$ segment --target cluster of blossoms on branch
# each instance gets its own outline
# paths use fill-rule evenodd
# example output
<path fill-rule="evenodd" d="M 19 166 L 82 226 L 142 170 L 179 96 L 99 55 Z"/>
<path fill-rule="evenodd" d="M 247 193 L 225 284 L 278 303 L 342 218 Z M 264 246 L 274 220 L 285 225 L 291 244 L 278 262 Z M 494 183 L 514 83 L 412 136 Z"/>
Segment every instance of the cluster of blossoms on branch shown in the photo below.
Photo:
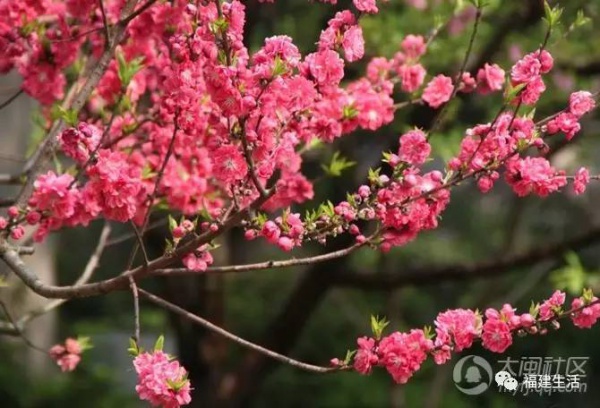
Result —
<path fill-rule="evenodd" d="M 133 362 L 138 378 L 138 383 L 136 386 L 136 390 L 142 400 L 146 400 L 153 406 L 158 406 L 166 408 L 176 408 L 182 405 L 186 405 L 191 402 L 190 389 L 190 383 L 188 379 L 186 370 L 175 360 L 160 350 L 156 350 L 152 352 L 145 352 L 138 355 Z"/>
<path fill-rule="evenodd" d="M 311 239 L 325 244 L 327 238 L 348 231 L 361 243 L 368 241 L 358 221 L 375 221 L 379 226 L 379 245 L 384 251 L 414 239 L 421 230 L 434 229 L 450 198 L 450 187 L 473 176 L 483 192 L 489 191 L 504 169 L 506 180 L 520 196 L 534 193 L 543 197 L 567 184 L 565 173 L 552 167 L 545 157 L 528 155 L 530 146 L 546 152 L 544 136 L 563 131 L 569 140 L 579 128 L 579 118 L 596 105 L 590 93 L 581 91 L 571 95 L 569 108 L 542 126 L 537 126 L 532 117 L 518 113 L 521 105 L 534 105 L 546 88 L 541 76 L 552 70 L 553 58 L 544 48 L 522 57 L 510 70 L 510 86 L 505 87 L 505 71 L 496 64 L 485 64 L 474 76 L 464 71 L 458 79 L 439 73 L 425 83 L 428 73 L 419 60 L 428 51 L 425 37 L 407 34 L 393 58 L 375 57 L 368 63 L 365 77 L 342 85 L 345 64 L 364 57 L 364 42 L 357 14 L 347 10 L 336 13 L 321 34 L 316 51 L 303 56 L 288 36 L 271 36 L 252 56 L 242 42 L 246 8 L 240 1 L 192 3 L 177 1 L 153 5 L 128 24 L 127 36 L 80 116 L 86 120 L 62 131 L 58 138 L 61 150 L 74 164 L 64 172 L 50 171 L 37 179 L 27 208 L 16 208 L 17 215 L 1 225 L 16 239 L 23 235 L 21 224 L 39 225 L 35 237 L 41 241 L 50 231 L 86 224 L 97 218 L 142 224 L 151 208 L 160 204 L 189 216 L 202 214 L 213 229 L 232 204 L 241 209 L 265 194 L 270 180 L 274 181 L 272 193 L 260 208 L 267 213 L 284 209 L 284 215 L 271 219 L 266 214 L 245 222 L 247 239 L 259 236 L 287 251 Z M 366 184 L 337 205 L 324 205 L 304 216 L 285 209 L 313 198 L 313 184 L 301 173 L 302 153 L 317 141 L 328 143 L 357 129 L 376 130 L 393 121 L 395 108 L 392 96 L 397 87 L 412 99 L 438 110 L 458 92 L 477 92 L 484 96 L 504 89 L 515 109 L 506 109 L 491 123 L 477 125 L 467 131 L 458 156 L 450 161 L 446 169 L 422 172 L 432 153 L 427 134 L 417 128 L 401 136 L 398 153 L 386 155 L 384 160 L 393 168 L 391 177 L 375 170 Z M 40 73 L 39 64 L 50 65 L 56 78 L 77 60 L 81 44 L 89 43 L 94 57 L 104 45 L 102 13 L 90 2 L 68 2 L 61 7 L 45 1 L 31 7 L 24 5 L 4 5 L 10 13 L 24 12 L 26 17 L 15 27 L 3 26 L 3 38 L 15 37 L 21 47 L 6 55 L 2 66 Z M 58 114 L 50 105 L 64 94 L 49 86 L 30 87 L 25 73 L 23 89 L 47 107 L 49 120 Z M 205 245 L 186 257 L 184 263 L 192 270 L 204 271 L 213 259 Z M 105 14 L 110 24 L 120 23 L 122 2 L 107 1 Z M 353 1 L 358 12 L 377 13 L 376 1 Z M 590 174 L 583 168 L 575 175 L 575 190 L 582 193 Z M 57 16 L 48 23 L 35 23 L 42 14 Z M 188 233 L 197 234 L 207 229 L 196 228 Z M 64 79 L 42 81 L 64 84 Z M 84 67 L 76 63 L 80 76 Z"/>
<path fill-rule="evenodd" d="M 555 330 L 561 327 L 558 319 L 569 317 L 575 326 L 581 328 L 591 328 L 600 317 L 600 303 L 590 290 L 584 290 L 583 295 L 572 300 L 570 309 L 564 310 L 566 296 L 564 292 L 557 291 L 541 304 L 532 305 L 528 312 L 520 314 L 510 304 L 506 304 L 499 310 L 489 308 L 482 314 L 476 310 L 460 309 L 448 310 L 439 314 L 434 322 L 435 328 L 415 329 L 405 332 L 395 332 L 383 337 L 383 331 L 387 325 L 387 321 L 372 317 L 372 328 L 374 337 L 362 337 L 357 340 L 358 348 L 354 353 L 349 353 L 344 362 L 333 358 L 332 364 L 342 367 L 352 362 L 354 370 L 362 374 L 369 374 L 373 368 L 379 366 L 385 368 L 395 381 L 402 384 L 406 383 L 428 358 L 432 357 L 436 365 L 443 364 L 450 360 L 453 352 L 458 353 L 473 346 L 474 343 L 480 341 L 483 348 L 498 353 L 502 353 L 513 344 L 513 336 L 545 335 L 549 329 Z"/>
<path fill-rule="evenodd" d="M 56 361 L 57 364 L 63 372 L 69 372 L 74 370 L 81 361 L 81 354 L 87 349 L 91 348 L 91 344 L 88 338 L 80 337 L 76 339 L 72 338 L 67 338 L 63 344 L 54 345 L 49 351 L 51 358 Z"/>
<path fill-rule="evenodd" d="M 181 221 L 172 223 L 166 256 L 204 234 L 216 236 L 235 215 L 249 213 L 238 219 L 247 239 L 261 238 L 287 252 L 309 241 L 323 242 L 344 232 L 355 236 L 357 246 L 369 243 L 385 251 L 413 240 L 422 231 L 434 229 L 451 198 L 451 188 L 472 177 L 482 192 L 489 192 L 502 174 L 517 196 L 533 194 L 543 197 L 560 190 L 572 178 L 575 192 L 582 193 L 591 177 L 584 168 L 572 176 L 552 166 L 546 156 L 548 139 L 561 132 L 570 141 L 579 130 L 581 117 L 595 108 L 594 96 L 585 90 L 571 94 L 567 109 L 536 123 L 533 109 L 546 89 L 543 78 L 555 64 L 545 44 L 519 59 L 508 72 L 495 63 L 486 63 L 473 72 L 445 73 L 428 72 L 421 62 L 430 40 L 420 35 L 407 35 L 391 58 L 377 56 L 367 63 L 365 76 L 343 83 L 346 65 L 365 57 L 365 44 L 359 20 L 364 13 L 377 13 L 382 1 L 352 0 L 353 8 L 335 13 L 321 33 L 315 50 L 303 56 L 290 37 L 282 35 L 266 38 L 262 47 L 252 54 L 244 44 L 245 6 L 241 1 L 175 1 L 138 4 L 134 1 L 104 0 L 99 8 L 97 0 L 28 0 L 19 2 L 0 0 L 0 74 L 15 69 L 23 76 L 22 90 L 41 103 L 46 132 L 61 122 L 55 143 L 62 153 L 59 165 L 34 179 L 33 192 L 23 206 L 9 208 L 7 218 L 0 217 L 0 234 L 19 241 L 24 235 L 24 225 L 38 226 L 35 237 L 40 242 L 51 232 L 66 227 L 85 226 L 97 218 L 145 226 L 152 208 L 168 209 L 182 215 Z M 327 202 L 303 215 L 290 208 L 314 198 L 313 183 L 302 173 L 303 153 L 360 129 L 374 131 L 393 122 L 396 109 L 416 103 L 440 111 L 459 93 L 475 93 L 485 97 L 504 96 L 503 106 L 491 123 L 476 124 L 465 132 L 458 154 L 440 169 L 431 169 L 432 150 L 426 130 L 412 128 L 401 135 L 393 152 L 383 153 L 386 167 L 371 170 L 366 181 L 339 203 Z M 542 334 L 566 313 L 578 327 L 589 327 L 600 317 L 600 307 L 590 291 L 572 302 L 573 311 L 563 312 L 564 294 L 558 292 L 541 305 L 520 316 L 510 305 L 481 314 L 463 309 L 442 312 L 435 321 L 435 338 L 431 330 L 414 330 L 382 337 L 382 323 L 376 321 L 375 338 L 361 338 L 354 362 L 355 370 L 367 374 L 376 364 L 386 367 L 396 381 L 404 384 L 430 355 L 439 365 L 478 340 L 490 351 L 503 352 L 512 342 L 513 333 Z M 136 389 L 142 399 L 163 407 L 177 407 L 190 402 L 190 384 L 182 367 L 159 349 L 144 353 L 136 349 L 134 364 L 139 380 Z M 71 109 L 70 91 L 84 87 L 106 50 L 112 51 L 106 68 L 82 109 Z M 180 256 L 187 269 L 203 272 L 213 263 L 210 239 Z M 80 358 L 71 340 L 50 352 L 64 370 L 73 370 Z M 348 163 L 334 160 L 329 170 L 332 175 Z M 139 13 L 130 19 L 123 13 L 129 3 Z M 124 37 L 118 46 L 110 42 L 121 27 Z M 470 7 L 469 16 L 480 16 L 481 9 Z M 395 104 L 397 94 L 406 100 Z M 417 8 L 426 3 L 411 1 Z"/>

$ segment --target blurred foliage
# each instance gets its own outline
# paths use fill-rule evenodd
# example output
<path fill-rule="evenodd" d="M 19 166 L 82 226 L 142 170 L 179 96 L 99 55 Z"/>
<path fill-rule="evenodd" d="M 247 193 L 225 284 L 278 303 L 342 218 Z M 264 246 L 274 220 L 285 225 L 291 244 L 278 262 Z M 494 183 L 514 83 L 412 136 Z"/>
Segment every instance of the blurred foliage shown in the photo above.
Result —
<path fill-rule="evenodd" d="M 369 332 L 369 315 L 389 316 L 391 330 L 421 327 L 432 322 L 438 312 L 447 308 L 500 306 L 508 300 L 522 310 L 528 308 L 531 299 L 542 300 L 558 287 L 576 291 L 585 286 L 599 287 L 600 256 L 592 248 L 565 255 L 564 260 L 532 268 L 520 268 L 499 276 L 368 293 L 357 289 L 332 289 L 318 307 L 293 352 L 294 357 L 322 364 L 354 347 L 354 339 Z M 351 255 L 349 263 L 358 270 L 401 274 L 404 269 L 421 265 L 438 265 L 494 259 L 548 242 L 555 242 L 586 230 L 600 215 L 597 210 L 598 189 L 592 188 L 585 197 L 575 199 L 568 193 L 545 199 L 518 199 L 500 185 L 484 196 L 468 184 L 457 188 L 438 230 L 424 233 L 414 242 L 382 257 L 379 253 L 367 250 Z M 251 406 L 312 407 L 346 407 L 425 406 L 436 398 L 440 407 L 500 407 L 597 406 L 600 390 L 591 386 L 600 380 L 599 326 L 584 332 L 565 322 L 564 328 L 545 337 L 517 339 L 507 355 L 515 359 L 524 356 L 589 356 L 587 394 L 516 397 L 490 392 L 473 398 L 456 391 L 451 379 L 452 363 L 440 368 L 428 362 L 405 387 L 397 387 L 382 369 L 365 378 L 349 372 L 323 376 L 306 373 L 281 365 L 264 382 Z M 6 347 L 0 351 L 0 407 L 139 407 L 129 381 L 134 375 L 105 364 L 108 356 L 98 351 L 86 359 L 76 374 L 55 376 L 32 383 L 23 366 Z M 535 114 L 538 119 L 562 109 L 571 90 L 598 89 L 598 78 L 593 72 L 583 75 L 580 68 L 600 57 L 599 1 L 560 1 L 564 9 L 561 28 L 551 36 L 548 48 L 555 57 L 556 69 L 546 80 L 548 88 Z M 226 327 L 251 341 L 262 338 L 267 323 L 276 317 L 301 274 L 298 270 L 283 269 L 226 277 Z M 463 12 L 469 1 L 429 1 L 440 5 L 424 12 L 407 6 L 403 1 L 391 1 L 381 7 L 382 13 L 362 19 L 368 57 L 346 68 L 350 80 L 363 73 L 369 57 L 381 55 L 392 58 L 406 33 L 429 35 L 433 27 L 446 24 L 454 14 Z M 518 54 L 534 51 L 542 42 L 546 28 L 540 16 L 525 18 L 538 1 L 515 1 L 487 0 L 470 64 L 488 47 L 496 50 L 491 61 L 507 68 Z M 336 7 L 299 0 L 280 0 L 274 4 L 257 5 L 250 1 L 248 46 L 256 51 L 268 35 L 285 34 L 292 36 L 303 52 L 314 51 L 319 32 L 334 12 L 350 2 L 341 0 Z M 368 166 L 378 166 L 380 150 L 390 148 L 400 133 L 416 125 L 421 126 L 431 121 L 432 111 L 416 106 L 399 111 L 393 124 L 373 134 L 359 132 L 333 144 L 308 153 L 305 173 L 319 177 L 321 164 L 330 162 L 334 151 L 358 165 L 343 171 L 341 178 L 352 187 L 364 180 Z M 129 333 L 132 327 L 132 300 L 127 292 L 71 302 L 61 309 L 61 335 L 98 335 L 108 332 Z M 431 138 L 436 158 L 430 165 L 439 167 L 456 152 L 465 128 L 493 119 L 503 99 L 500 94 L 485 98 L 470 94 L 453 101 L 442 125 Z M 430 46 L 423 62 L 429 77 L 441 73 L 452 75 L 461 65 L 472 26 L 468 21 L 461 29 L 456 25 L 442 29 Z M 75 280 L 94 244 L 99 229 L 96 224 L 92 229 L 67 231 L 61 235 L 58 265 L 60 283 Z M 600 149 L 596 114 L 584 121 L 584 131 L 555 158 L 570 172 L 584 164 L 597 173 Z M 104 257 L 96 279 L 114 276 L 126 263 L 128 244 L 114 246 Z M 236 260 L 246 262 L 283 256 L 278 251 L 257 241 L 236 246 Z M 142 314 L 142 331 L 154 333 L 169 332 L 166 314 L 145 305 Z M 316 201 L 345 197 L 331 197 L 339 179 L 319 178 Z M 245 350 L 228 344 L 227 366 L 235 369 Z M 468 352 L 495 361 L 504 359 L 476 347 Z M 145 283 L 150 289 L 160 288 L 160 281 Z M 593 22 L 582 24 L 581 12 Z M 312 253 L 313 246 L 294 254 Z M 408 100 L 406 95 L 397 95 L 396 101 Z M 498 30 L 506 31 L 505 35 L 498 41 Z"/>

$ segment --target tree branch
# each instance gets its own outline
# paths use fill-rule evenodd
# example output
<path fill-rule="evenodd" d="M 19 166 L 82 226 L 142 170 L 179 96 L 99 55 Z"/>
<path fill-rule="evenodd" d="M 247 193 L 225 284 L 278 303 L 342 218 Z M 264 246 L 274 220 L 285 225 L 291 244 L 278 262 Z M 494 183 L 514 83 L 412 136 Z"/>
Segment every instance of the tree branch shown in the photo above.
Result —
<path fill-rule="evenodd" d="M 242 346 L 281 362 L 303 370 L 315 373 L 326 373 L 336 371 L 340 371 L 340 367 L 325 367 L 305 363 L 275 352 L 261 346 L 248 341 L 233 334 L 216 325 L 173 304 L 161 298 L 142 289 L 139 289 L 140 296 L 161 307 L 181 316 L 214 332 L 233 341 Z"/>
<path fill-rule="evenodd" d="M 75 283 L 74 287 L 88 282 L 99 264 L 100 259 L 107 245 L 108 238 L 112 229 L 107 221 L 105 223 L 99 237 L 98 242 L 82 274 Z M 0 334 L 18 334 L 18 331 L 23 329 L 27 323 L 35 318 L 47 313 L 65 303 L 66 299 L 56 299 L 38 310 L 29 313 L 23 316 L 13 325 L 0 325 Z"/>
<path fill-rule="evenodd" d="M 334 260 L 348 255 L 354 251 L 368 244 L 377 234 L 377 232 L 367 238 L 363 243 L 355 243 L 345 248 L 331 252 L 319 255 L 301 258 L 293 258 L 285 260 L 280 260 L 276 261 L 272 260 L 251 264 L 226 266 L 208 267 L 205 273 L 239 273 L 271 269 L 291 267 L 296 266 L 309 265 Z M 171 268 L 169 269 L 162 269 L 156 270 L 151 274 L 168 276 L 190 274 L 197 274 L 197 272 L 184 268 Z"/>
<path fill-rule="evenodd" d="M 117 276 L 100 282 L 68 286 L 60 286 L 48 285 L 40 281 L 37 275 L 22 261 L 17 250 L 6 242 L 0 242 L 0 257 L 24 283 L 38 295 L 48 298 L 60 298 L 67 299 L 77 297 L 89 297 L 108 293 L 117 290 L 129 289 L 129 277 L 136 279 L 143 277 L 156 270 L 168 267 L 188 253 L 194 251 L 201 245 L 208 243 L 225 232 L 238 225 L 247 215 L 249 211 L 258 208 L 275 193 L 275 188 L 270 188 L 268 197 L 260 197 L 248 207 L 233 214 L 215 231 L 207 231 L 179 247 L 171 253 L 162 256 L 152 261 L 148 265 L 144 265 L 128 270 Z"/>
<path fill-rule="evenodd" d="M 461 264 L 445 266 L 427 266 L 414 268 L 395 274 L 348 273 L 336 275 L 334 281 L 335 285 L 346 287 L 358 287 L 365 290 L 391 290 L 401 286 L 434 284 L 443 281 L 456 280 L 470 278 L 480 278 L 498 275 L 509 272 L 514 269 L 530 266 L 542 261 L 561 257 L 565 251 L 579 249 L 595 244 L 600 240 L 600 227 L 595 227 L 586 233 L 566 241 L 536 248 L 520 254 L 472 264 Z"/>

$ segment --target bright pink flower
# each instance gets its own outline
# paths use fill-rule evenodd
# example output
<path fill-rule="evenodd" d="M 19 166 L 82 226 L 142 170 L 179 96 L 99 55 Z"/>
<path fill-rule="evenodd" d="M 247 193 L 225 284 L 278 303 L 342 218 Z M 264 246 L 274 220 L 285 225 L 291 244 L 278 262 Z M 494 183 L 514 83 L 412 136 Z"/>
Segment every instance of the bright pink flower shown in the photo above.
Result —
<path fill-rule="evenodd" d="M 539 310 L 539 320 L 544 321 L 549 320 L 554 317 L 557 311 L 560 310 L 565 301 L 566 296 L 564 292 L 556 290 L 549 299 L 548 299 L 541 304 Z"/>
<path fill-rule="evenodd" d="M 65 341 L 65 346 L 66 352 L 73 354 L 81 354 L 82 352 L 82 348 L 80 343 L 77 339 L 71 338 L 67 338 Z"/>
<path fill-rule="evenodd" d="M 122 222 L 130 221 L 136 214 L 144 197 L 144 190 L 140 168 L 128 162 L 127 155 L 119 151 L 111 151 L 107 149 L 100 149 L 95 164 L 86 170 L 90 180 L 85 187 L 88 200 L 98 204 L 106 218 Z"/>
<path fill-rule="evenodd" d="M 586 91 L 579 91 L 571 94 L 569 98 L 569 112 L 577 117 L 580 117 L 592 110 L 595 106 L 595 101 L 591 93 Z"/>
<path fill-rule="evenodd" d="M 66 81 L 64 74 L 55 66 L 48 63 L 39 63 L 35 64 L 31 63 L 23 66 L 19 70 L 23 78 L 23 90 L 28 94 L 39 101 L 43 105 L 50 105 L 59 99 L 63 98 Z"/>
<path fill-rule="evenodd" d="M 532 106 L 536 104 L 539 99 L 541 95 L 546 89 L 545 85 L 540 76 L 533 78 L 521 92 L 519 96 L 523 104 Z M 518 97 L 515 102 L 519 100 Z"/>
<path fill-rule="evenodd" d="M 378 353 L 380 357 L 379 363 L 384 365 L 393 378 L 396 383 L 404 384 L 408 381 L 426 359 L 429 352 L 433 350 L 433 342 L 426 338 L 423 331 L 414 329 L 407 333 L 394 332 L 380 341 L 378 349 Z"/>
<path fill-rule="evenodd" d="M 305 59 L 305 71 L 309 79 L 313 79 L 320 87 L 331 87 L 339 84 L 344 75 L 344 62 L 339 56 L 337 52 L 328 49 L 307 55 Z"/>
<path fill-rule="evenodd" d="M 546 74 L 552 69 L 554 62 L 553 58 L 550 53 L 546 50 L 542 50 L 541 54 L 537 52 L 532 53 L 539 59 L 541 65 L 540 68 L 540 73 L 542 74 Z"/>
<path fill-rule="evenodd" d="M 69 372 L 74 371 L 77 366 L 81 360 L 81 356 L 74 354 L 70 354 L 66 353 L 61 357 L 56 360 L 57 363 L 63 372 Z"/>
<path fill-rule="evenodd" d="M 596 322 L 600 317 L 600 303 L 596 303 L 571 314 L 571 318 L 574 325 L 580 328 L 591 328 Z M 586 305 L 585 301 L 581 298 L 576 298 L 572 300 L 571 309 L 579 309 Z M 598 300 L 596 297 L 592 297 L 590 302 L 595 302 Z"/>
<path fill-rule="evenodd" d="M 64 345 L 58 344 L 53 346 L 49 351 L 50 356 L 57 364 L 63 372 L 69 372 L 75 369 L 81 360 L 82 347 L 78 340 L 71 338 L 67 338 Z"/>
<path fill-rule="evenodd" d="M 34 183 L 34 191 L 29 201 L 29 205 L 39 211 L 48 211 L 52 217 L 60 219 L 66 219 L 70 217 L 74 214 L 76 203 L 78 199 L 78 191 L 70 185 L 73 183 L 74 179 L 70 174 L 65 174 L 57 176 L 54 172 L 50 171 L 44 175 L 39 176 Z"/>
<path fill-rule="evenodd" d="M 101 140 L 102 134 L 95 126 L 82 122 L 75 128 L 67 128 L 58 137 L 61 148 L 67 155 L 79 163 L 84 163 L 90 158 L 90 154 L 97 148 Z"/>
<path fill-rule="evenodd" d="M 410 34 L 405 37 L 401 43 L 401 46 L 404 52 L 407 57 L 415 59 L 423 55 L 426 51 L 427 46 L 425 40 L 422 36 L 418 35 L 417 36 Z"/>
<path fill-rule="evenodd" d="M 79 18 L 83 18 L 87 17 L 92 10 L 97 4 L 95 0 L 65 0 L 66 8 L 68 13 L 74 17 Z"/>
<path fill-rule="evenodd" d="M 356 61 L 361 59 L 364 55 L 364 42 L 362 29 L 359 25 L 355 25 L 346 30 L 343 36 L 342 43 L 342 47 L 344 51 L 345 58 L 350 62 Z"/>
<path fill-rule="evenodd" d="M 535 194 L 539 196 L 544 197 L 551 193 L 556 191 L 566 184 L 566 178 L 563 171 L 559 172 L 552 167 L 546 158 L 540 157 L 527 157 L 513 160 L 508 162 L 506 166 L 507 170 L 506 177 L 507 182 L 511 185 L 515 193 L 521 197 L 525 196 L 533 192 Z"/>
<path fill-rule="evenodd" d="M 294 244 L 293 240 L 288 237 L 283 236 L 278 239 L 277 243 L 278 247 L 284 251 L 290 251 L 294 248 Z"/>
<path fill-rule="evenodd" d="M 190 390 L 191 389 L 186 370 L 176 360 L 172 360 L 169 356 L 161 351 L 155 351 L 151 353 L 146 352 L 139 355 L 134 359 L 133 364 L 138 375 L 138 383 L 136 386 L 136 390 L 141 400 L 145 400 L 154 406 L 159 406 L 165 408 L 178 408 L 191 402 Z"/>
<path fill-rule="evenodd" d="M 354 362 L 353 366 L 356 371 L 364 375 L 369 374 L 373 366 L 377 365 L 379 359 L 375 351 L 375 340 L 371 338 L 364 337 L 357 339 L 358 348 L 357 352 L 354 357 Z"/>
<path fill-rule="evenodd" d="M 585 168 L 581 167 L 577 172 L 574 178 L 573 186 L 575 194 L 582 194 L 585 192 L 588 182 L 589 184 L 590 178 L 589 171 Z"/>
<path fill-rule="evenodd" d="M 474 91 L 477 87 L 477 83 L 475 78 L 473 78 L 469 72 L 464 72 L 462 75 L 461 81 L 459 86 L 459 90 L 464 93 L 469 93 Z"/>
<path fill-rule="evenodd" d="M 512 344 L 512 335 L 508 323 L 499 319 L 487 319 L 483 325 L 481 339 L 482 337 L 482 346 L 493 352 L 502 353 Z"/>
<path fill-rule="evenodd" d="M 443 75 L 438 75 L 431 80 L 426 87 L 423 93 L 422 98 L 427 104 L 433 108 L 438 108 L 445 103 L 449 101 L 453 91 L 453 86 L 451 78 Z"/>
<path fill-rule="evenodd" d="M 499 66 L 495 64 L 491 65 L 486 63 L 483 68 L 480 68 L 477 74 L 478 90 L 482 94 L 487 94 L 492 92 L 501 90 L 503 87 L 505 79 L 505 72 Z"/>
<path fill-rule="evenodd" d="M 438 329 L 438 338 L 441 332 L 450 336 L 454 343 L 455 351 L 459 352 L 471 346 L 474 340 L 481 332 L 481 318 L 471 310 L 459 309 L 449 310 L 438 315 L 435 321 L 436 328 Z"/>
<path fill-rule="evenodd" d="M 417 166 L 424 163 L 431 153 L 431 147 L 428 142 L 425 134 L 420 130 L 413 130 L 403 134 L 400 138 L 400 146 L 398 154 L 401 160 L 406 162 L 412 165 Z"/>
<path fill-rule="evenodd" d="M 264 224 L 261 232 L 264 237 L 270 242 L 273 243 L 277 243 L 279 239 L 281 232 L 280 228 L 275 224 L 275 222 L 269 220 Z"/>
<path fill-rule="evenodd" d="M 232 183 L 236 181 L 244 179 L 247 175 L 248 169 L 246 161 L 239 147 L 234 145 L 223 145 L 214 151 L 211 156 L 213 163 L 213 170 L 217 178 L 224 183 Z"/>
<path fill-rule="evenodd" d="M 571 140 L 579 131 L 581 127 L 578 121 L 578 117 L 573 114 L 569 112 L 562 112 L 554 118 L 547 123 L 547 130 L 548 134 L 554 134 L 562 131 L 565 135 L 567 140 Z"/>
<path fill-rule="evenodd" d="M 376 0 L 353 0 L 354 5 L 359 11 L 367 13 L 377 13 L 378 9 L 376 5 Z"/>
<path fill-rule="evenodd" d="M 55 360 L 62 356 L 66 351 L 65 347 L 62 345 L 58 344 L 53 346 L 52 346 L 49 351 L 50 356 Z"/>
<path fill-rule="evenodd" d="M 538 77 L 540 74 L 541 67 L 541 63 L 539 59 L 532 54 L 528 54 L 520 60 L 512 67 L 511 74 L 511 78 L 513 82 L 519 84 L 523 83 L 527 83 Z"/>
<path fill-rule="evenodd" d="M 415 91 L 420 88 L 423 83 L 424 79 L 426 75 L 426 71 L 424 67 L 420 64 L 416 64 L 414 65 L 404 65 L 400 67 L 398 72 L 400 77 L 401 83 L 401 87 L 403 91 L 411 93 Z"/>
<path fill-rule="evenodd" d="M 183 263 L 187 269 L 197 272 L 204 272 L 213 262 L 213 258 L 206 245 L 203 245 L 195 251 L 186 255 L 182 260 Z"/>

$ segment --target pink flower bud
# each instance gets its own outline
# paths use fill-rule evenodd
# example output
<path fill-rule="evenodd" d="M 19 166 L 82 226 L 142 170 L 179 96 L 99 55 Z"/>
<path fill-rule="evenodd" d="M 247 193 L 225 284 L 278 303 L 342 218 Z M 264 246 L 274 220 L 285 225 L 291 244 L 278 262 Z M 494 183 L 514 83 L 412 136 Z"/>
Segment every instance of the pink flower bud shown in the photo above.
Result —
<path fill-rule="evenodd" d="M 520 315 L 520 322 L 521 326 L 526 327 L 526 328 L 531 327 L 534 323 L 535 321 L 532 315 L 528 313 L 527 313 Z"/>
<path fill-rule="evenodd" d="M 186 234 L 186 232 L 184 228 L 180 225 L 178 226 L 177 226 L 173 229 L 172 234 L 174 238 L 179 239 L 185 236 Z"/>
<path fill-rule="evenodd" d="M 294 245 L 292 240 L 289 238 L 284 236 L 279 238 L 278 243 L 279 248 L 280 248 L 285 251 L 289 251 L 293 249 Z"/>
<path fill-rule="evenodd" d="M 82 351 L 80 343 L 75 339 L 71 338 L 67 338 L 65 342 L 65 347 L 67 352 L 73 354 L 81 354 Z"/>
<path fill-rule="evenodd" d="M 363 198 L 367 198 L 370 194 L 370 188 L 366 185 L 361 185 L 358 190 L 358 194 Z"/>
<path fill-rule="evenodd" d="M 10 235 L 12 239 L 17 240 L 21 239 L 25 235 L 25 231 L 23 227 L 22 226 L 18 226 L 12 229 Z"/>
<path fill-rule="evenodd" d="M 41 215 L 39 212 L 35 211 L 29 211 L 26 216 L 26 220 L 29 225 L 33 225 L 37 224 L 40 220 L 41 219 Z"/>
<path fill-rule="evenodd" d="M 19 210 L 16 206 L 12 206 L 8 208 L 8 216 L 11 218 L 16 218 L 19 214 Z"/>

